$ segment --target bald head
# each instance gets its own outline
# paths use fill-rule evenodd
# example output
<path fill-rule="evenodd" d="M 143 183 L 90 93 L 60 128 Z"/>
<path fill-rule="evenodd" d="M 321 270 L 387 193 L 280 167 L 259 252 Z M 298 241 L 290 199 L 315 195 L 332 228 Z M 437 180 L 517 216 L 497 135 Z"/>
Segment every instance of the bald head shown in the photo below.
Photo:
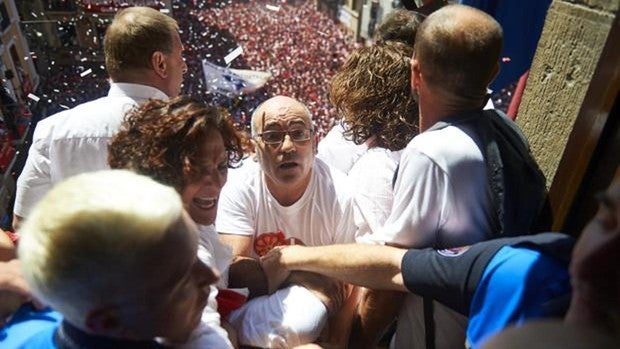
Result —
<path fill-rule="evenodd" d="M 492 17 L 481 11 L 471 7 L 462 5 L 452 5 L 442 8 L 431 15 L 421 24 L 416 37 L 414 52 L 414 57 L 418 62 L 421 73 L 426 82 L 435 90 L 443 95 L 461 100 L 465 104 L 478 104 L 484 101 L 487 86 L 492 80 L 497 72 L 499 59 L 502 47 L 502 30 L 500 26 Z"/>
<path fill-rule="evenodd" d="M 303 118 L 307 125 L 312 125 L 311 114 L 305 105 L 293 98 L 279 95 L 271 98 L 260 104 L 252 114 L 252 122 L 251 126 L 252 132 L 252 137 L 263 131 L 263 124 L 267 116 L 277 119 L 283 118 L 288 115 L 298 115 Z"/>

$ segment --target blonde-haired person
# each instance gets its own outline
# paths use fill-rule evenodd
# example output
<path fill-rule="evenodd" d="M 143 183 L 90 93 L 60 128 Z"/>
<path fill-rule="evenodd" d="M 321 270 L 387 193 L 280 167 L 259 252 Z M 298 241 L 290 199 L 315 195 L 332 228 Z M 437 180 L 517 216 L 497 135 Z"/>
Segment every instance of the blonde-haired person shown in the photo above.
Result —
<path fill-rule="evenodd" d="M 183 78 L 187 68 L 182 55 L 183 49 L 175 20 L 156 10 L 148 7 L 131 7 L 118 12 L 106 32 L 104 43 L 106 66 L 111 82 L 107 96 L 77 106 L 49 117 L 39 122 L 34 132 L 33 140 L 25 166 L 17 182 L 13 227 L 17 230 L 21 219 L 28 216 L 32 208 L 55 183 L 76 174 L 107 169 L 107 146 L 111 137 L 117 132 L 124 114 L 135 105 L 151 98 L 167 99 L 179 94 Z"/>
<path fill-rule="evenodd" d="M 71 348 L 75 347 L 102 348 L 159 348 L 185 341 L 194 327 L 198 324 L 209 294 L 209 285 L 217 280 L 217 276 L 212 269 L 200 261 L 196 255 L 198 235 L 195 225 L 184 211 L 180 196 L 175 190 L 146 177 L 122 170 L 109 170 L 75 176 L 55 186 L 36 206 L 22 228 L 18 254 L 22 264 L 22 272 L 34 294 L 63 315 L 60 325 L 50 326 L 25 338 L 18 338 L 9 333 L 5 339 L 12 340 L 11 345 L 27 348 Z"/>

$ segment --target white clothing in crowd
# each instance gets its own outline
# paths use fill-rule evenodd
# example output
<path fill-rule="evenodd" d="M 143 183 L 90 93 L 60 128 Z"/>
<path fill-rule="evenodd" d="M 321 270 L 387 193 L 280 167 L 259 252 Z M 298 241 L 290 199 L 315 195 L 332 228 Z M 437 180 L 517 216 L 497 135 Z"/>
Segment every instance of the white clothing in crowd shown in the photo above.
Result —
<path fill-rule="evenodd" d="M 252 255 L 258 258 L 263 252 L 261 243 L 271 244 L 276 239 L 285 244 L 293 240 L 299 244 L 315 246 L 354 242 L 356 229 L 354 222 L 349 188 L 346 176 L 337 170 L 330 168 L 319 159 L 315 159 L 309 184 L 301 198 L 290 206 L 281 206 L 270 193 L 265 183 L 263 173 L 259 166 L 238 181 L 228 181 L 220 195 L 216 225 L 217 231 L 223 233 L 252 236 L 254 243 Z M 301 286 L 292 286 L 277 291 L 272 295 L 255 298 L 230 315 L 230 322 L 237 331 L 240 344 L 268 348 L 284 348 L 309 343 L 317 339 L 327 321 L 327 309 L 317 296 Z"/>
<path fill-rule="evenodd" d="M 108 144 L 111 138 L 119 129 L 123 117 L 133 106 L 150 98 L 167 99 L 167 95 L 153 87 L 127 83 L 112 83 L 107 96 L 79 105 L 72 109 L 55 114 L 39 122 L 34 132 L 33 139 L 24 168 L 17 182 L 14 212 L 17 216 L 26 217 L 34 206 L 51 188 L 54 184 L 66 178 L 81 173 L 107 169 Z"/>

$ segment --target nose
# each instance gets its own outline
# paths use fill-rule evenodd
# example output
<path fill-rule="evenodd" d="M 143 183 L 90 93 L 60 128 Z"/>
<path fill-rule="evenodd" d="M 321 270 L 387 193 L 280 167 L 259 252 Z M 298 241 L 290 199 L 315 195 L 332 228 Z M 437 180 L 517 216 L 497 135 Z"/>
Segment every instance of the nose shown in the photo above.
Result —
<path fill-rule="evenodd" d="M 286 133 L 282 142 L 281 147 L 282 151 L 286 153 L 296 150 L 296 148 L 295 144 L 288 133 Z"/>
<path fill-rule="evenodd" d="M 201 179 L 202 184 L 206 186 L 210 185 L 214 185 L 221 189 L 226 182 L 227 178 L 227 171 L 223 172 L 222 174 L 218 168 L 205 171 Z"/>
<path fill-rule="evenodd" d="M 188 67 L 186 63 L 185 58 L 183 58 L 182 73 L 185 74 L 187 73 Z"/>

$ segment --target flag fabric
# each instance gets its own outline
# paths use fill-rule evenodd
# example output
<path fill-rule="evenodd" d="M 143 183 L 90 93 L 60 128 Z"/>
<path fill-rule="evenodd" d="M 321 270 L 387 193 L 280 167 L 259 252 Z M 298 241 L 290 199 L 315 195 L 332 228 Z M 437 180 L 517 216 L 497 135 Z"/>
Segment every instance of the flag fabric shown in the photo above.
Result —
<path fill-rule="evenodd" d="M 271 74 L 267 72 L 238 69 L 232 69 L 216 65 L 204 59 L 202 62 L 206 85 L 208 90 L 212 92 L 233 96 L 245 93 L 253 92 L 261 87 L 271 78 Z"/>

